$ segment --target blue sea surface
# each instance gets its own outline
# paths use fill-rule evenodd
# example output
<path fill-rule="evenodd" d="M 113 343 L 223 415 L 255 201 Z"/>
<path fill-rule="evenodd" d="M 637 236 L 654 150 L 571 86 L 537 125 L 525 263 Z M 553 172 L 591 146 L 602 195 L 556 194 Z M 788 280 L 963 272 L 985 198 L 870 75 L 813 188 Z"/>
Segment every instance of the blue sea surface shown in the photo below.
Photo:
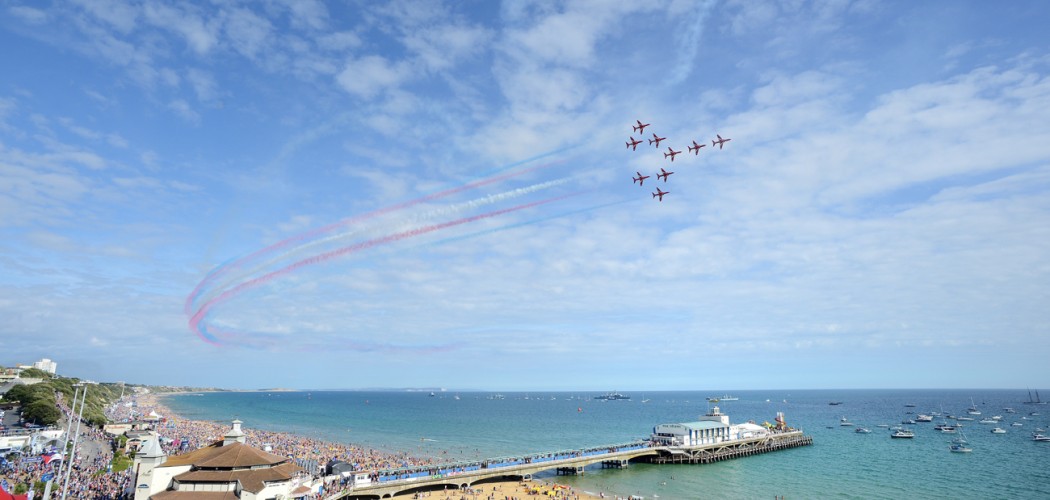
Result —
<path fill-rule="evenodd" d="M 1050 443 L 1031 440 L 1035 428 L 1050 429 L 1050 406 L 1025 404 L 1029 394 L 1024 390 L 929 390 L 836 390 L 742 391 L 732 394 L 740 400 L 716 403 L 733 423 L 773 421 L 777 411 L 784 412 L 788 425 L 802 429 L 814 439 L 814 445 L 705 465 L 667 465 L 633 464 L 622 470 L 591 467 L 581 476 L 559 476 L 558 481 L 589 492 L 670 500 L 713 498 L 840 498 L 845 499 L 898 498 L 1050 498 Z M 628 401 L 596 401 L 594 392 L 503 393 L 503 400 L 488 392 L 404 392 L 316 391 L 308 392 L 226 392 L 167 396 L 163 402 L 183 418 L 229 422 L 237 417 L 246 427 L 285 432 L 380 449 L 459 460 L 502 457 L 615 444 L 647 438 L 656 424 L 694 421 L 713 405 L 704 398 L 724 393 L 686 391 L 631 393 Z M 936 422 L 905 425 L 915 431 L 915 439 L 891 439 L 889 429 L 920 413 L 938 412 L 963 417 L 972 401 L 983 414 L 964 424 L 963 433 L 973 452 L 951 454 L 948 442 L 955 436 L 934 430 Z M 980 418 L 1000 414 L 1006 434 L 991 434 L 992 425 L 978 423 Z M 856 425 L 872 429 L 870 435 L 853 432 Z M 854 426 L 838 425 L 845 416 Z"/>

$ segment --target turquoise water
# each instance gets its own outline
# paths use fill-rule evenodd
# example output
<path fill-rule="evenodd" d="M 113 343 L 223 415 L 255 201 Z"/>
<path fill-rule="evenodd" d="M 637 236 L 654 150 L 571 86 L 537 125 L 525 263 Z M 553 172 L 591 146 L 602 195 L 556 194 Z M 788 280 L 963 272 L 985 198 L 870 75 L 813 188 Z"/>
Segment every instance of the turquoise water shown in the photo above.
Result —
<path fill-rule="evenodd" d="M 669 500 L 711 498 L 859 498 L 1050 498 L 1050 443 L 1030 440 L 1036 426 L 1050 430 L 1050 406 L 1022 404 L 1028 398 L 1026 390 L 809 390 L 805 391 L 744 391 L 732 394 L 741 400 L 718 403 L 733 423 L 772 421 L 777 411 L 784 411 L 788 424 L 813 436 L 815 445 L 706 465 L 662 465 L 632 464 L 625 470 L 589 468 L 583 476 L 560 476 L 557 481 L 588 491 Z M 208 393 L 201 396 L 169 396 L 164 402 L 184 418 L 225 422 L 239 417 L 247 427 L 296 433 L 318 438 L 423 455 L 447 454 L 454 459 L 490 458 L 613 444 L 647 437 L 655 424 L 692 421 L 710 408 L 704 397 L 715 393 L 687 392 L 633 392 L 631 401 L 596 401 L 593 393 L 504 393 L 505 399 L 490 399 L 493 393 L 445 392 L 432 397 L 421 392 L 313 392 Z M 912 440 L 890 439 L 888 430 L 876 424 L 898 425 L 909 413 L 941 412 L 964 417 L 972 399 L 983 414 L 962 428 L 974 452 L 965 454 L 948 452 L 949 435 L 932 429 L 937 421 L 912 425 L 916 435 Z M 1001 415 L 1006 434 L 991 434 L 992 425 L 977 423 L 982 416 Z M 872 434 L 859 434 L 838 424 L 841 417 L 872 429 Z M 1011 406 L 1017 413 L 1002 411 Z"/>

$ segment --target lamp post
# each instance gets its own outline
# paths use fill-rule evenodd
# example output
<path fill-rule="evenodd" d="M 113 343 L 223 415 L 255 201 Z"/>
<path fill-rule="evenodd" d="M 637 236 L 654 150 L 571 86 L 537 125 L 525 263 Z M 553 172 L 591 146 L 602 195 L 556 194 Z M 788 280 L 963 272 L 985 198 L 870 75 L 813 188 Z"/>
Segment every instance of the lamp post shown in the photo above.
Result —
<path fill-rule="evenodd" d="M 84 385 L 84 393 L 81 399 L 81 405 L 77 419 L 76 428 L 72 445 L 69 456 L 66 461 L 69 462 L 65 470 L 65 476 L 63 480 L 63 488 L 61 498 L 61 500 L 65 500 L 67 495 L 69 478 L 71 473 L 73 459 L 76 455 L 76 450 L 84 407 L 86 401 L 87 387 L 88 386 Z"/>
<path fill-rule="evenodd" d="M 67 418 L 67 426 L 63 436 L 63 444 L 61 448 L 63 458 L 53 476 L 46 484 L 43 499 L 48 500 L 50 496 L 52 484 L 56 482 L 56 478 L 61 481 L 62 477 L 63 468 L 68 466 L 70 458 L 67 449 L 69 441 L 69 436 L 72 429 L 73 415 L 75 413 L 77 401 L 80 394 L 80 390 L 84 385 L 79 382 L 73 385 L 75 391 L 73 400 L 70 406 L 70 412 Z"/>

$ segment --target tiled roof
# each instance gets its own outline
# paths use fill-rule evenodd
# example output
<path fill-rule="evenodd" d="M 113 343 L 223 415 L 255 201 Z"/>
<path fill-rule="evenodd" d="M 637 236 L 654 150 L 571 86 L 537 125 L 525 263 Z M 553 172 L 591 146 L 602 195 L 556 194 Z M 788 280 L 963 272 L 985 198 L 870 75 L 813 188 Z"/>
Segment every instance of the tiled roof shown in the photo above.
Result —
<path fill-rule="evenodd" d="M 266 468 L 251 470 L 244 469 L 238 470 L 194 470 L 177 475 L 173 478 L 180 483 L 228 483 L 240 481 L 243 489 L 253 493 L 259 493 L 265 486 L 265 482 L 286 481 L 291 479 L 302 468 L 289 462 Z"/>
<path fill-rule="evenodd" d="M 287 461 L 287 458 L 262 451 L 242 443 L 234 443 L 224 446 L 220 440 L 208 446 L 182 455 L 169 457 L 160 467 L 169 467 L 190 465 L 196 468 L 217 469 L 230 468 L 241 468 L 262 465 L 275 465 Z"/>

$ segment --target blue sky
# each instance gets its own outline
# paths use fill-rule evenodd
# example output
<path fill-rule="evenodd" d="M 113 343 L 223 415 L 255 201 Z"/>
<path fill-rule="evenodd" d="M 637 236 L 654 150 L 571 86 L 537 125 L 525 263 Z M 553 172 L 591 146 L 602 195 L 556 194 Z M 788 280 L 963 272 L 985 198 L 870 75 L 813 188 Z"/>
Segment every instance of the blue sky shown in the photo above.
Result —
<path fill-rule="evenodd" d="M 1050 77 L 1047 2 L 701 2 L 320 2 L 284 0 L 213 2 L 124 1 L 2 2 L 0 11 L 0 365 L 54 359 L 61 373 L 104 381 L 245 388 L 447 387 L 492 390 L 602 390 L 935 387 L 1047 387 L 1050 372 Z M 667 136 L 659 151 L 645 142 L 630 152 L 625 140 Z M 694 140 L 708 146 L 664 159 L 667 145 L 682 151 Z M 720 151 L 709 143 L 717 134 L 732 138 Z M 651 124 L 642 136 L 631 131 L 636 118 Z M 660 203 L 650 196 L 655 186 L 671 192 Z M 642 187 L 631 183 L 636 171 L 651 176 Z M 676 172 L 664 182 L 655 177 L 661 167 Z"/>

